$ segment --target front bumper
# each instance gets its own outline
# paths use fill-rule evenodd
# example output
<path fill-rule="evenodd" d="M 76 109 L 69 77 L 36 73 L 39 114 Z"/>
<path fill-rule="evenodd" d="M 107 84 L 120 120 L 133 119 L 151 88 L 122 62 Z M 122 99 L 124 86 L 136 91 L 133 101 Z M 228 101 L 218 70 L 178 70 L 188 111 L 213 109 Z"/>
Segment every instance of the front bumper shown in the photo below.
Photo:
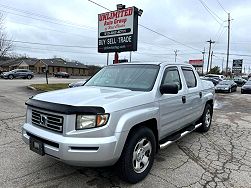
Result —
<path fill-rule="evenodd" d="M 241 93 L 246 94 L 251 94 L 251 89 L 241 89 Z"/>
<path fill-rule="evenodd" d="M 229 92 L 229 89 L 221 88 L 215 88 L 215 92 Z"/>
<path fill-rule="evenodd" d="M 34 136 L 38 138 L 44 142 L 44 150 L 45 154 L 46 154 L 71 165 L 79 166 L 94 167 L 109 166 L 115 164 L 119 157 L 116 153 L 116 148 L 118 145 L 118 139 L 121 135 L 121 134 L 112 136 L 108 137 L 92 138 L 87 138 L 69 137 L 56 133 L 45 130 L 38 128 L 27 123 L 23 125 L 22 132 L 22 138 L 26 144 L 30 144 L 29 143 L 30 136 Z"/>

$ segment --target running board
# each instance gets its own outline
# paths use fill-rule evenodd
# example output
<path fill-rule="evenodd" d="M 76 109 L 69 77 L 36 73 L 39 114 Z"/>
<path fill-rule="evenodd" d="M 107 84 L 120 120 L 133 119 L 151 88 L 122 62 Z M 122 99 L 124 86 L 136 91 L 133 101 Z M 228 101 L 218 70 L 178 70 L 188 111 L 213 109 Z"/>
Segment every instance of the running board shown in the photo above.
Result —
<path fill-rule="evenodd" d="M 170 138 L 169 140 L 167 139 L 168 140 L 164 143 L 160 144 L 160 149 L 162 149 L 166 148 L 166 147 L 180 139 L 189 133 L 193 131 L 202 125 L 202 123 L 198 123 L 200 124 L 195 125 L 193 129 L 185 130 L 184 132 L 180 133 L 180 136 L 178 138 L 174 139 Z"/>

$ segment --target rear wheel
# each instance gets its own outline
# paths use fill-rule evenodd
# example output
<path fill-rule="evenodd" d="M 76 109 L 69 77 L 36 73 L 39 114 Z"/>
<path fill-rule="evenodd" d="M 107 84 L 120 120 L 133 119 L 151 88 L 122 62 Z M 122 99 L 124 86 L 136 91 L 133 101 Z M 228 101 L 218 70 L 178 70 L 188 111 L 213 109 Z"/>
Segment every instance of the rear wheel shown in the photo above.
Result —
<path fill-rule="evenodd" d="M 198 129 L 199 132 L 206 132 L 210 129 L 212 118 L 213 110 L 211 105 L 207 104 L 206 105 L 206 106 L 204 110 L 203 114 L 201 118 L 201 122 L 202 124 Z"/>
<path fill-rule="evenodd" d="M 136 183 L 144 179 L 147 175 L 151 169 L 154 161 L 154 157 L 156 150 L 156 142 L 155 137 L 153 133 L 150 129 L 146 127 L 142 127 L 142 128 L 137 129 L 130 134 L 127 140 L 120 158 L 117 164 L 118 171 L 119 171 L 120 178 L 130 183 Z"/>

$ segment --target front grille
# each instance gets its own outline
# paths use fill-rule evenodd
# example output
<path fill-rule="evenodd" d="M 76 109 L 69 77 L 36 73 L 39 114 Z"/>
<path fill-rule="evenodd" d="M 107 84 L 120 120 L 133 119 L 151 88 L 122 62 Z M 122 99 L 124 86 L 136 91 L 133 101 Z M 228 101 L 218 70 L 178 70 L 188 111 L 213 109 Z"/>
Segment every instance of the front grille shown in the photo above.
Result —
<path fill-rule="evenodd" d="M 54 131 L 61 132 L 62 132 L 63 128 L 63 117 L 61 116 L 46 113 L 35 110 L 32 110 L 32 124 L 49 129 Z"/>

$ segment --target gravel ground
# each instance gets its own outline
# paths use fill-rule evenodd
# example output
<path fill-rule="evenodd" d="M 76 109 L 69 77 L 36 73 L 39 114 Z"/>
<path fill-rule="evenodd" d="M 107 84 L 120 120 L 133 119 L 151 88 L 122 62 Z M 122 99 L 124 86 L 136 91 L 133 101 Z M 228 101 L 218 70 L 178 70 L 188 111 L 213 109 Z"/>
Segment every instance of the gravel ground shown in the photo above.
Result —
<path fill-rule="evenodd" d="M 29 90 L 25 87 L 32 83 L 41 83 L 45 80 L 41 78 L 37 78 L 33 80 L 0 80 L 0 183 L 0 187 L 45 187 L 49 188 L 60 187 L 95 187 L 99 188 L 108 187 L 171 187 L 251 187 L 251 95 L 242 95 L 239 91 L 229 94 L 217 94 L 212 126 L 209 132 L 202 134 L 195 132 L 188 135 L 156 155 L 155 163 L 150 173 L 145 180 L 135 185 L 131 185 L 121 181 L 114 171 L 113 167 L 105 168 L 85 168 L 73 167 L 60 162 L 46 156 L 42 157 L 30 151 L 28 146 L 24 144 L 21 138 L 21 127 L 25 119 L 25 107 L 24 102 L 31 96 L 35 94 L 35 91 Z M 55 83 L 64 82 L 71 82 L 77 80 L 59 79 L 51 78 L 51 82 Z"/>

